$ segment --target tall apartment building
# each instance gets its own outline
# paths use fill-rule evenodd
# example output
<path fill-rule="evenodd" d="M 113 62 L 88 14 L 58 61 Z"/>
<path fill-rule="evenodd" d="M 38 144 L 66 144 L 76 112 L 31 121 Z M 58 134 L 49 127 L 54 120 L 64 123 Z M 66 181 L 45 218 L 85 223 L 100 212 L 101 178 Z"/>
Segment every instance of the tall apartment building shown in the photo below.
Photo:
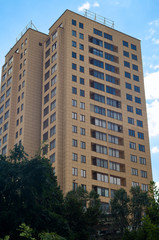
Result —
<path fill-rule="evenodd" d="M 95 189 L 100 196 L 105 208 L 116 190 L 122 187 L 129 191 L 130 187 L 139 185 L 143 190 L 147 190 L 149 182 L 152 178 L 145 98 L 142 65 L 140 41 L 105 25 L 105 18 L 102 24 L 89 18 L 89 11 L 87 16 L 82 16 L 70 11 L 66 10 L 60 18 L 50 27 L 48 35 L 29 29 L 9 52 L 6 56 L 6 62 L 2 69 L 1 97 L 0 110 L 0 125 L 1 150 L 4 155 L 7 151 L 20 141 L 31 156 L 43 146 L 43 152 L 52 162 L 59 184 L 65 193 L 79 185 L 88 190 Z"/>

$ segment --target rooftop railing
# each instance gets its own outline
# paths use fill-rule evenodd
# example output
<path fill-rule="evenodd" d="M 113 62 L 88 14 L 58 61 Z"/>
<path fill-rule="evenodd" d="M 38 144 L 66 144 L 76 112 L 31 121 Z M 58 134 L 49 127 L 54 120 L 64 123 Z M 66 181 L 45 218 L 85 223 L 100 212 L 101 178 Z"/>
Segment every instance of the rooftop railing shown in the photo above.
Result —
<path fill-rule="evenodd" d="M 30 21 L 27 26 L 23 29 L 16 39 L 16 42 L 19 41 L 19 40 L 25 33 L 29 28 L 33 29 L 37 31 L 39 30 L 35 27 L 35 26 L 32 21 Z"/>

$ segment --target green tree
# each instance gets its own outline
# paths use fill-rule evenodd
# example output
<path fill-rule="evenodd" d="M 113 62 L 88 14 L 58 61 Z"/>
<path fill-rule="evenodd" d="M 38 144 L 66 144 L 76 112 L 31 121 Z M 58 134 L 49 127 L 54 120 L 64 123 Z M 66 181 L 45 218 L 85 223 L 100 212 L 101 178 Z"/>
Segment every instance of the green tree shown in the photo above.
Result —
<path fill-rule="evenodd" d="M 142 222 L 142 218 L 146 210 L 146 209 L 149 205 L 149 201 L 148 192 L 146 192 L 142 191 L 140 187 L 138 186 L 134 187 L 133 186 L 130 190 L 131 195 L 130 200 L 130 209 L 131 221 L 130 223 L 132 228 L 135 229 L 139 228 Z"/>
<path fill-rule="evenodd" d="M 65 216 L 68 221 L 69 226 L 71 230 L 71 235 L 70 239 L 73 240 L 79 240 L 90 239 L 91 236 L 95 234 L 95 226 L 97 226 L 101 212 L 100 209 L 100 201 L 98 196 L 93 190 L 89 193 L 79 186 L 76 191 L 69 191 L 65 198 L 65 204 L 64 202 L 65 208 Z"/>
<path fill-rule="evenodd" d="M 57 232 L 63 236 L 67 236 L 69 232 L 67 221 L 63 217 L 64 206 L 63 205 L 63 196 L 61 191 L 57 184 L 56 178 L 53 173 L 50 163 L 48 159 L 37 156 L 29 160 L 22 146 L 15 146 L 9 157 L 0 156 L 0 167 L 1 171 L 0 178 L 0 232 L 2 237 L 9 235 L 16 238 L 18 236 L 16 230 L 20 224 L 24 222 L 32 227 L 36 232 L 49 231 Z"/>
<path fill-rule="evenodd" d="M 124 231 L 128 226 L 129 207 L 128 205 L 130 200 L 125 190 L 125 189 L 122 189 L 122 188 L 115 192 L 114 198 L 110 200 L 111 209 L 113 224 L 114 231 L 118 229 L 122 234 Z"/>

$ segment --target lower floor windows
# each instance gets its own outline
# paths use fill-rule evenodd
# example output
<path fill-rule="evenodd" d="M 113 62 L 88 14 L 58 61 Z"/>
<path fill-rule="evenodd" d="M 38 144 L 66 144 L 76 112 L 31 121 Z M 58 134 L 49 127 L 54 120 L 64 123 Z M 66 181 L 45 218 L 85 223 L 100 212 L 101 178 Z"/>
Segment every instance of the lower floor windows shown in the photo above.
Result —
<path fill-rule="evenodd" d="M 77 176 L 78 176 L 78 169 L 76 168 L 72 168 L 72 175 Z"/>
<path fill-rule="evenodd" d="M 117 177 L 113 176 L 110 176 L 110 183 L 112 184 L 121 185 L 121 179 Z"/>
<path fill-rule="evenodd" d="M 81 169 L 81 177 L 86 178 L 86 170 Z"/>
<path fill-rule="evenodd" d="M 137 176 L 138 176 L 138 169 L 132 168 L 131 169 L 131 174 Z"/>

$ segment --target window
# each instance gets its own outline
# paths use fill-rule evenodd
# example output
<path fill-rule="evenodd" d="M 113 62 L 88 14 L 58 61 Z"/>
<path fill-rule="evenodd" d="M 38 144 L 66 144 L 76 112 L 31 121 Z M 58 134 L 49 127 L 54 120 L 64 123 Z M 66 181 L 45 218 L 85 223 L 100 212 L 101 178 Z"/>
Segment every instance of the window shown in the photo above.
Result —
<path fill-rule="evenodd" d="M 80 23 L 79 21 L 79 28 L 83 29 L 84 27 L 83 23 Z"/>
<path fill-rule="evenodd" d="M 50 72 L 49 70 L 46 74 L 45 72 L 45 81 L 49 78 L 50 74 Z"/>
<path fill-rule="evenodd" d="M 101 72 L 93 69 L 90 69 L 90 75 L 91 75 L 97 78 L 104 80 L 104 73 Z"/>
<path fill-rule="evenodd" d="M 77 100 L 72 99 L 72 106 L 77 107 Z"/>
<path fill-rule="evenodd" d="M 54 108 L 55 110 L 56 104 L 56 100 L 54 100 L 50 105 L 50 110 L 51 112 Z"/>
<path fill-rule="evenodd" d="M 7 142 L 8 135 L 7 133 L 4 137 L 3 135 L 3 145 L 6 141 Z"/>
<path fill-rule="evenodd" d="M 2 103 L 5 99 L 5 94 L 3 94 L 0 99 L 0 103 Z"/>
<path fill-rule="evenodd" d="M 86 170 L 81 169 L 81 177 L 86 178 Z"/>
<path fill-rule="evenodd" d="M 110 82 L 117 85 L 120 85 L 120 79 L 117 78 L 106 74 L 106 81 Z"/>
<path fill-rule="evenodd" d="M 51 137 L 56 134 L 56 125 L 54 126 L 50 129 L 50 137 Z"/>
<path fill-rule="evenodd" d="M 104 84 L 99 83 L 94 81 L 90 81 L 90 86 L 93 88 L 97 89 L 101 91 L 104 91 Z"/>
<path fill-rule="evenodd" d="M 97 144 L 92 144 L 92 151 L 94 151 L 98 153 L 107 155 L 107 148 L 108 147 Z"/>
<path fill-rule="evenodd" d="M 72 19 L 72 25 L 76 26 L 76 20 Z"/>
<path fill-rule="evenodd" d="M 94 187 L 98 195 L 99 194 L 100 196 L 109 197 L 109 189 L 101 187 Z"/>
<path fill-rule="evenodd" d="M 57 64 L 55 64 L 51 69 L 51 74 L 53 74 L 57 69 Z"/>
<path fill-rule="evenodd" d="M 79 37 L 80 39 L 84 39 L 84 34 L 80 33 L 79 32 Z"/>
<path fill-rule="evenodd" d="M 111 72 L 118 73 L 119 73 L 119 68 L 109 64 L 105 63 L 105 69 Z"/>
<path fill-rule="evenodd" d="M 120 164 L 115 162 L 111 162 L 111 160 L 109 163 L 110 169 L 116 171 L 120 171 Z"/>
<path fill-rule="evenodd" d="M 123 46 L 128 47 L 128 42 L 127 42 L 123 40 Z"/>
<path fill-rule="evenodd" d="M 49 94 L 47 94 L 44 98 L 44 104 L 46 104 L 49 100 Z"/>
<path fill-rule="evenodd" d="M 73 82 L 77 82 L 77 76 L 73 75 L 72 76 L 72 80 Z"/>
<path fill-rule="evenodd" d="M 72 30 L 72 36 L 75 36 L 76 38 L 76 31 L 74 30 Z"/>
<path fill-rule="evenodd" d="M 108 175 L 107 174 L 97 173 L 96 174 L 96 179 L 99 181 L 106 182 L 107 184 L 108 180 Z"/>
<path fill-rule="evenodd" d="M 121 101 L 115 100 L 116 99 L 107 98 L 107 104 L 114 107 L 119 108 L 121 108 Z"/>
<path fill-rule="evenodd" d="M 136 187 L 140 185 L 139 184 L 138 182 L 132 182 L 132 187 Z"/>
<path fill-rule="evenodd" d="M 119 155 L 119 150 L 111 148 L 109 148 L 109 156 L 115 157 L 117 158 L 121 157 Z"/>
<path fill-rule="evenodd" d="M 138 71 L 138 66 L 134 64 L 132 64 L 132 69 Z"/>
<path fill-rule="evenodd" d="M 133 75 L 133 80 L 139 82 L 139 76 Z"/>
<path fill-rule="evenodd" d="M 78 156 L 77 153 L 72 153 L 72 159 L 73 161 L 77 161 L 78 160 Z"/>
<path fill-rule="evenodd" d="M 142 127 L 143 127 L 143 121 L 137 120 L 137 126 Z"/>
<path fill-rule="evenodd" d="M 72 47 L 76 47 L 77 45 L 75 41 L 72 41 Z"/>
<path fill-rule="evenodd" d="M 91 133 L 92 137 L 103 141 L 107 141 L 107 137 L 106 134 L 98 131 L 92 131 Z"/>
<path fill-rule="evenodd" d="M 131 150 L 132 149 L 136 150 L 136 143 L 132 142 L 129 142 L 129 146 Z"/>
<path fill-rule="evenodd" d="M 144 133 L 138 132 L 138 138 L 143 139 L 144 139 Z"/>
<path fill-rule="evenodd" d="M 90 58 L 89 62 L 90 60 L 90 64 L 94 65 L 101 68 L 104 68 L 104 63 L 103 62 L 93 58 Z"/>
<path fill-rule="evenodd" d="M 130 129 L 128 129 L 128 133 L 130 137 L 131 136 L 135 137 L 135 131 Z"/>
<path fill-rule="evenodd" d="M 137 61 L 137 55 L 133 54 L 132 55 L 132 59 Z"/>
<path fill-rule="evenodd" d="M 53 153 L 50 157 L 50 162 L 53 163 L 55 162 L 55 153 Z"/>
<path fill-rule="evenodd" d="M 7 121 L 4 125 L 3 130 L 4 133 L 8 128 L 8 123 Z"/>
<path fill-rule="evenodd" d="M 79 44 L 79 48 L 80 50 L 84 50 L 84 45 L 80 43 Z"/>
<path fill-rule="evenodd" d="M 56 139 L 54 139 L 54 140 L 50 142 L 50 150 L 54 149 L 56 145 Z"/>
<path fill-rule="evenodd" d="M 91 117 L 91 124 L 104 128 L 106 128 L 106 121 L 98 118 Z"/>
<path fill-rule="evenodd" d="M 72 52 L 72 58 L 76 58 L 76 53 L 74 52 Z"/>
<path fill-rule="evenodd" d="M 100 158 L 96 158 L 96 157 L 92 159 L 93 166 L 94 165 L 95 165 L 99 167 L 106 168 L 108 168 L 108 161 Z"/>
<path fill-rule="evenodd" d="M 142 110 L 138 108 L 136 108 L 136 113 L 137 115 L 141 115 L 142 117 Z"/>
<path fill-rule="evenodd" d="M 128 112 L 132 112 L 133 114 L 133 107 L 128 105 L 127 106 L 127 110 Z"/>
<path fill-rule="evenodd" d="M 72 94 L 77 94 L 77 88 L 73 87 L 72 88 Z"/>
<path fill-rule="evenodd" d="M 140 164 L 145 165 L 146 165 L 146 158 L 140 157 L 139 156 L 139 160 Z"/>
<path fill-rule="evenodd" d="M 121 185 L 121 179 L 119 177 L 111 176 L 110 177 L 110 183 L 112 184 Z"/>
<path fill-rule="evenodd" d="M 77 113 L 73 112 L 72 113 L 72 119 L 78 120 L 77 119 Z"/>
<path fill-rule="evenodd" d="M 93 31 L 93 33 L 97 35 L 102 36 L 102 31 L 98 30 L 94 28 Z"/>
<path fill-rule="evenodd" d="M 103 57 L 103 51 L 97 49 L 92 47 L 89 47 L 89 52 L 93 54 L 98 56 Z"/>
<path fill-rule="evenodd" d="M 123 56 L 128 57 L 129 57 L 129 52 L 125 51 L 123 51 Z"/>
<path fill-rule="evenodd" d="M 98 114 L 100 114 L 106 116 L 106 112 L 105 108 L 100 107 L 96 105 L 90 104 L 90 110 Z"/>
<path fill-rule="evenodd" d="M 113 39 L 112 40 L 112 35 L 108 34 L 109 33 L 104 33 L 104 38 L 108 39 L 112 41 Z"/>
<path fill-rule="evenodd" d="M 48 49 L 45 53 L 45 58 L 47 58 L 50 54 L 50 49 Z"/>
<path fill-rule="evenodd" d="M 89 42 L 90 42 L 99 46 L 103 47 L 103 41 L 96 38 L 92 37 L 89 36 Z"/>
<path fill-rule="evenodd" d="M 81 156 L 81 163 L 86 163 L 86 156 L 82 155 Z"/>
<path fill-rule="evenodd" d="M 45 129 L 48 125 L 48 119 L 46 119 L 43 123 L 43 129 Z"/>
<path fill-rule="evenodd" d="M 106 59 L 113 62 L 118 62 L 118 58 L 110 54 L 106 53 L 105 54 L 105 59 Z"/>
<path fill-rule="evenodd" d="M 130 154 L 130 160 L 133 162 L 137 163 L 137 156 L 135 155 Z"/>
<path fill-rule="evenodd" d="M 4 110 L 4 106 L 3 104 L 1 108 L 0 106 L 0 115 Z"/>
<path fill-rule="evenodd" d="M 145 171 L 141 170 L 141 177 L 146 178 L 147 178 L 147 171 Z"/>
<path fill-rule="evenodd" d="M 5 145 L 2 149 L 2 155 L 6 154 L 7 150 L 7 145 Z"/>
<path fill-rule="evenodd" d="M 5 90 L 6 86 L 6 83 L 2 85 L 1 89 L 1 93 Z"/>
<path fill-rule="evenodd" d="M 5 108 L 7 108 L 10 104 L 10 99 L 8 99 L 5 104 Z M 22 110 L 22 109 L 21 108 L 21 110 Z"/>
<path fill-rule="evenodd" d="M 80 66 L 80 72 L 84 73 L 84 67 L 82 66 Z"/>
<path fill-rule="evenodd" d="M 113 95 L 120 96 L 120 90 L 109 86 L 106 86 L 106 92 Z"/>
<path fill-rule="evenodd" d="M 128 117 L 128 123 L 134 125 L 134 118 Z"/>
<path fill-rule="evenodd" d="M 80 133 L 81 135 L 85 135 L 85 128 L 80 128 Z"/>
<path fill-rule="evenodd" d="M 122 113 L 119 113 L 108 109 L 107 112 L 107 116 L 115 119 L 118 120 L 122 121 Z"/>
<path fill-rule="evenodd" d="M 72 131 L 73 133 L 77 133 L 77 126 L 72 125 Z"/>
<path fill-rule="evenodd" d="M 131 169 L 131 174 L 137 176 L 138 176 L 138 169 L 132 168 Z"/>
<path fill-rule="evenodd" d="M 72 184 L 72 190 L 75 191 L 77 190 L 78 184 L 74 182 Z"/>
<path fill-rule="evenodd" d="M 44 92 L 46 92 L 49 88 L 49 81 L 44 87 Z"/>
<path fill-rule="evenodd" d="M 50 58 L 45 64 L 45 69 L 49 67 L 50 63 Z"/>
<path fill-rule="evenodd" d="M 85 122 L 85 115 L 80 114 L 80 120 L 81 122 Z"/>
<path fill-rule="evenodd" d="M 131 49 L 136 50 L 136 45 L 132 44 L 131 45 Z"/>
<path fill-rule="evenodd" d="M 0 117 L 0 124 L 4 123 L 3 122 L 3 117 L 4 116 Z"/>
<path fill-rule="evenodd" d="M 23 116 L 21 116 L 20 119 L 20 123 L 23 122 Z"/>
<path fill-rule="evenodd" d="M 12 81 L 12 77 L 10 77 L 7 81 L 7 86 L 9 86 L 10 85 Z"/>
<path fill-rule="evenodd" d="M 124 61 L 124 66 L 130 68 L 130 63 L 126 61 Z"/>
<path fill-rule="evenodd" d="M 85 103 L 81 102 L 80 103 L 80 109 L 85 109 Z"/>
<path fill-rule="evenodd" d="M 119 138 L 116 136 L 110 135 L 109 133 L 108 138 L 109 143 L 118 144 L 119 146 Z"/>
<path fill-rule="evenodd" d="M 122 132 L 122 126 L 111 122 L 108 122 L 108 129 L 114 131 L 118 132 Z"/>
<path fill-rule="evenodd" d="M 55 53 L 52 57 L 51 59 L 52 63 L 57 59 L 57 53 Z"/>
<path fill-rule="evenodd" d="M 126 94 L 126 99 L 130 101 L 134 100 L 132 99 L 132 95 L 128 94 Z"/>
<path fill-rule="evenodd" d="M 54 122 L 56 119 L 56 112 L 54 113 L 50 116 L 50 124 Z"/>
<path fill-rule="evenodd" d="M 57 48 L 57 42 L 55 42 L 52 46 L 52 52 L 56 50 L 55 49 Z"/>
<path fill-rule="evenodd" d="M 44 116 L 46 116 L 49 112 L 49 106 L 47 106 L 44 110 Z"/>
<path fill-rule="evenodd" d="M 126 82 L 125 85 L 126 88 L 131 90 L 131 84 Z"/>
<path fill-rule="evenodd" d="M 72 64 L 72 69 L 75 70 L 77 69 L 77 64 L 73 63 Z"/>
<path fill-rule="evenodd" d="M 4 120 L 6 120 L 9 116 L 9 109 L 5 114 L 4 116 Z"/>
<path fill-rule="evenodd" d="M 148 191 L 148 184 L 141 184 L 141 189 L 144 191 Z"/>
<path fill-rule="evenodd" d="M 84 56 L 80 54 L 79 57 L 80 60 L 83 61 L 84 61 Z"/>
<path fill-rule="evenodd" d="M 137 146 L 139 147 L 139 151 L 145 152 L 145 146 L 140 144 Z"/>
<path fill-rule="evenodd" d="M 77 176 L 78 176 L 78 169 L 76 168 L 72 168 L 72 175 Z"/>
<path fill-rule="evenodd" d="M 51 98 L 53 98 L 56 94 L 56 86 L 51 92 Z"/>
<path fill-rule="evenodd" d="M 104 42 L 104 48 L 109 49 L 111 51 L 118 52 L 118 47 L 115 46 L 106 42 Z"/>
<path fill-rule="evenodd" d="M 125 72 L 125 77 L 130 79 L 131 78 L 131 74 L 129 72 Z"/>
<path fill-rule="evenodd" d="M 135 97 L 135 102 L 141 104 L 141 98 L 137 97 Z"/>
<path fill-rule="evenodd" d="M 141 93 L 140 92 L 140 87 L 134 85 L 134 91 Z"/>
<path fill-rule="evenodd" d="M 20 135 L 22 135 L 22 127 L 20 130 Z"/>

